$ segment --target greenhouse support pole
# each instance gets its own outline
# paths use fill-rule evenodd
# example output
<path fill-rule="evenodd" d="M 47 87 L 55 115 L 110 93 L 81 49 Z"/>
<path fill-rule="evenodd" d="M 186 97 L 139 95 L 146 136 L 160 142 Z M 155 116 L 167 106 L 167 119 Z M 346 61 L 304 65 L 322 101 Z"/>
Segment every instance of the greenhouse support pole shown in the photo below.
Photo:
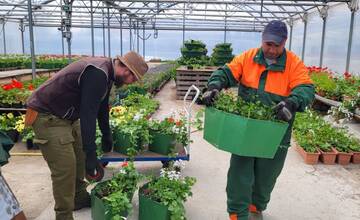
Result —
<path fill-rule="evenodd" d="M 108 28 L 107 26 L 108 38 L 108 57 L 111 57 L 111 43 L 110 28 L 110 12 L 109 5 L 107 5 L 107 22 Z"/>
<path fill-rule="evenodd" d="M 65 55 L 64 44 L 63 29 L 64 31 L 63 26 L 63 24 L 61 24 L 61 27 L 57 30 L 61 31 L 61 37 L 62 53 L 62 57 L 66 56 Z M 62 4 L 62 0 L 60 0 L 60 7 L 61 9 L 60 12 L 61 10 L 60 14 L 62 20 L 63 18 L 63 13 Z"/>
<path fill-rule="evenodd" d="M 94 1 L 90 0 L 90 10 L 91 26 L 91 45 L 92 53 L 92 57 L 94 57 L 94 26 L 93 11 L 93 2 Z"/>
<path fill-rule="evenodd" d="M 70 63 L 72 62 L 71 53 L 71 40 L 72 36 L 71 29 L 71 21 L 72 5 L 72 1 L 68 0 L 65 0 L 65 5 L 67 9 L 66 10 L 66 19 L 69 21 L 67 22 L 69 23 L 65 24 L 66 32 L 66 36 L 65 36 L 67 41 L 68 49 L 68 63 Z"/>
<path fill-rule="evenodd" d="M 183 18 L 183 22 L 182 37 L 183 44 L 184 46 L 185 38 L 185 15 L 186 9 L 185 11 L 186 6 L 184 2 Z"/>
<path fill-rule="evenodd" d="M 322 67 L 323 63 L 323 56 L 324 52 L 325 38 L 326 29 L 328 10 L 328 6 L 324 6 L 320 11 L 320 16 L 323 20 L 322 33 L 321 42 L 320 59 L 319 66 Z"/>
<path fill-rule="evenodd" d="M 102 33 L 103 37 L 102 35 L 103 39 L 103 55 L 105 58 L 106 54 L 106 50 L 105 35 L 105 23 L 104 18 L 105 14 L 104 16 L 104 12 L 102 9 Z"/>
<path fill-rule="evenodd" d="M 28 0 L 28 13 L 29 29 L 30 47 L 31 56 L 32 64 L 32 79 L 34 80 L 36 78 L 35 65 L 36 64 L 35 61 L 34 43 L 33 28 L 32 11 L 32 0 Z"/>
<path fill-rule="evenodd" d="M 224 29 L 224 43 L 226 43 L 227 37 L 227 16 L 228 4 L 226 4 L 225 17 L 224 22 L 225 20 Z"/>
<path fill-rule="evenodd" d="M 290 25 L 290 29 L 289 44 L 289 49 L 291 52 L 292 47 L 292 43 L 293 31 L 293 20 L 291 17 L 288 23 L 289 27 Z"/>
<path fill-rule="evenodd" d="M 21 33 L 21 40 L 22 50 L 22 54 L 25 54 L 25 50 L 24 39 L 24 35 L 25 27 L 22 19 L 20 20 L 19 29 Z"/>
<path fill-rule="evenodd" d="M 122 57 L 123 53 L 123 32 L 122 27 L 123 29 L 122 25 L 122 21 L 123 23 L 122 18 L 122 14 L 120 14 L 120 54 Z"/>
<path fill-rule="evenodd" d="M 1 20 L 2 22 L 2 29 L 3 37 L 3 41 L 4 55 L 8 54 L 7 53 L 6 46 L 6 38 L 5 34 L 6 36 L 5 31 L 5 19 L 2 18 Z"/>
<path fill-rule="evenodd" d="M 137 19 L 136 25 L 136 29 L 137 43 L 137 53 L 139 53 L 139 46 L 140 44 L 139 39 L 140 41 L 139 34 L 139 22 Z"/>
<path fill-rule="evenodd" d="M 348 72 L 349 70 L 350 64 L 351 52 L 352 46 L 353 32 L 354 24 L 355 12 L 357 11 L 353 10 L 352 9 L 351 14 L 350 27 L 348 44 L 347 55 L 346 62 L 346 66 L 345 71 Z"/>
<path fill-rule="evenodd" d="M 306 12 L 303 16 L 304 28 L 303 38 L 302 53 L 301 58 L 304 63 L 305 53 L 306 42 L 307 30 L 307 24 L 308 18 Z"/>
<path fill-rule="evenodd" d="M 143 35 L 142 33 L 143 37 L 142 35 L 143 45 L 143 56 L 145 60 L 145 22 L 141 23 L 143 24 Z"/>
<path fill-rule="evenodd" d="M 129 18 L 129 27 L 130 41 L 130 51 L 132 51 L 132 20 L 133 19 Z"/>

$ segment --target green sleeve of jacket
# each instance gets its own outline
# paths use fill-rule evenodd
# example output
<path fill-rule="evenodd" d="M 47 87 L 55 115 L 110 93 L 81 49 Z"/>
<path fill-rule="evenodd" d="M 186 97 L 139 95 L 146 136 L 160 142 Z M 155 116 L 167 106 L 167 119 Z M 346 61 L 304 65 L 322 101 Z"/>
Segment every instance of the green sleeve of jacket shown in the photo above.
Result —
<path fill-rule="evenodd" d="M 301 111 L 300 112 L 304 111 L 307 106 L 312 103 L 315 97 L 315 89 L 313 84 L 301 84 L 293 89 L 288 99 L 289 100 L 296 104 L 297 108 L 297 111 Z"/>
<path fill-rule="evenodd" d="M 227 88 L 237 86 L 238 82 L 237 81 L 233 76 L 230 69 L 227 65 L 224 65 L 224 66 L 218 69 L 212 73 L 208 81 L 208 88 L 212 88 L 210 87 L 216 88 L 220 90 L 224 88 Z"/>

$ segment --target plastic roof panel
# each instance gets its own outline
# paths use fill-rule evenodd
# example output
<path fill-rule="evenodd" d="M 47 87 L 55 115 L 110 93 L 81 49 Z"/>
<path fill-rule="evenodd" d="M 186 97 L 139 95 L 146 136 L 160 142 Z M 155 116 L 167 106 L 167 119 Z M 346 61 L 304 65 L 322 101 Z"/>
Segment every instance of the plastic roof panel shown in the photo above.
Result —
<path fill-rule="evenodd" d="M 297 18 L 312 10 L 318 10 L 329 3 L 344 2 L 350 2 L 346 0 L 328 1 L 300 1 L 240 0 L 200 0 L 196 1 L 182 0 L 148 0 L 142 1 L 138 0 L 128 1 L 110 0 L 96 1 L 92 1 L 92 11 L 91 9 L 90 0 L 32 0 L 34 23 L 35 26 L 59 27 L 64 27 L 64 19 L 66 20 L 66 13 L 61 10 L 61 5 L 70 4 L 72 5 L 71 15 L 67 14 L 71 19 L 71 27 L 81 27 L 88 28 L 92 25 L 95 27 L 107 27 L 108 20 L 111 28 L 119 28 L 121 19 L 123 28 L 132 28 L 138 25 L 147 29 L 163 29 L 180 30 L 184 29 L 195 30 L 223 30 L 227 29 L 235 31 L 260 31 L 270 20 L 277 19 L 288 21 L 293 18 Z M 0 0 L 0 17 L 6 21 L 19 21 L 22 19 L 27 26 L 28 24 L 28 0 Z M 93 23 L 91 23 L 91 13 L 93 16 Z M 107 13 L 109 8 L 109 16 Z"/>

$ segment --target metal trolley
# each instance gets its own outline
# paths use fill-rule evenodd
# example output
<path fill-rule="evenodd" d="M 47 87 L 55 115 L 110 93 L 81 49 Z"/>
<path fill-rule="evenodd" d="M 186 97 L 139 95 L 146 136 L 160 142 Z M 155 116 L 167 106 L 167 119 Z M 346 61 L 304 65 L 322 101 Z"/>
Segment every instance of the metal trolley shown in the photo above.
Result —
<path fill-rule="evenodd" d="M 190 144 L 182 148 L 178 153 L 176 157 L 171 157 L 148 151 L 145 151 L 134 157 L 134 161 L 159 161 L 163 163 L 163 166 L 167 166 L 169 161 L 178 160 L 183 160 L 190 161 Z M 104 167 L 110 162 L 117 162 L 126 161 L 130 159 L 127 155 L 115 152 L 110 152 L 104 154 L 100 159 L 100 163 L 96 169 L 97 173 L 96 176 L 87 176 L 87 179 L 99 181 L 103 178 L 104 174 Z M 184 108 L 186 114 L 187 122 L 187 126 L 188 138 L 190 138 L 191 128 L 190 124 L 192 113 L 192 107 L 200 94 L 200 90 L 196 86 L 192 85 L 189 88 L 183 100 Z M 187 101 L 190 93 L 195 90 L 195 94 L 189 104 Z"/>

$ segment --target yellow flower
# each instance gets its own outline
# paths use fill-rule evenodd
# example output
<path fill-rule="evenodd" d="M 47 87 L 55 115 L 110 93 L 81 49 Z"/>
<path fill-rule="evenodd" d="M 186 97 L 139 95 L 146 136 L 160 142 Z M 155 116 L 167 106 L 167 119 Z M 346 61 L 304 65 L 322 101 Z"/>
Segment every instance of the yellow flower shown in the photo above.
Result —
<path fill-rule="evenodd" d="M 9 119 L 13 119 L 14 117 L 15 116 L 11 113 L 8 113 L 7 116 Z"/>

